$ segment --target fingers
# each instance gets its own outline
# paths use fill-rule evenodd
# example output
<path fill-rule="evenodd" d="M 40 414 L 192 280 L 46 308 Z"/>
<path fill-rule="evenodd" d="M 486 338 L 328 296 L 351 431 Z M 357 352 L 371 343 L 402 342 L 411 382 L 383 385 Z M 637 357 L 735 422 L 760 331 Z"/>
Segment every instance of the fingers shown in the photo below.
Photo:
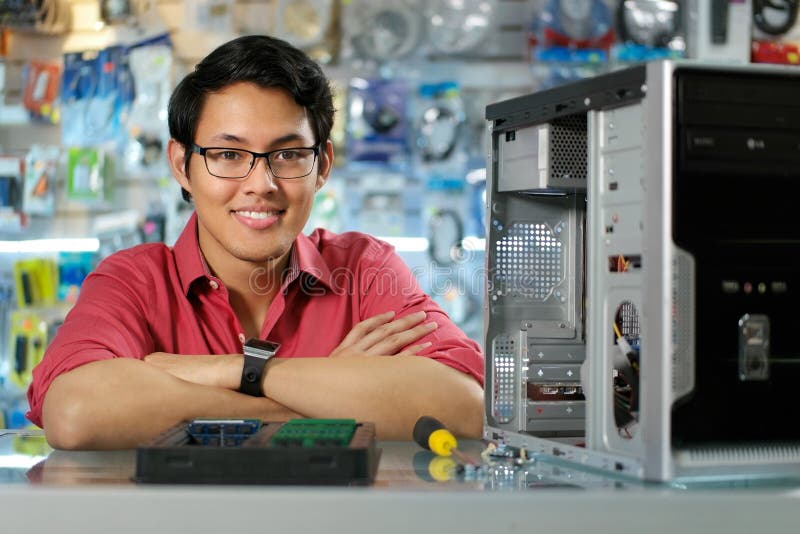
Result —
<path fill-rule="evenodd" d="M 402 351 L 397 353 L 396 356 L 412 356 L 416 355 L 423 350 L 431 346 L 433 342 L 427 342 L 418 344 L 407 347 L 406 349 Z"/>
<path fill-rule="evenodd" d="M 373 353 L 379 344 L 386 346 L 386 342 L 399 337 L 407 342 L 397 347 L 398 349 L 416 340 L 420 336 L 410 335 L 403 335 L 418 328 L 427 315 L 422 310 L 377 326 L 359 340 L 355 344 L 359 349 Z"/>
<path fill-rule="evenodd" d="M 394 312 L 388 312 L 371 317 L 355 325 L 336 349 L 332 352 L 330 356 L 341 356 L 350 354 L 371 355 L 381 355 L 416 354 L 430 344 L 419 344 L 412 347 L 407 346 L 437 329 L 437 324 L 433 321 L 422 323 L 426 316 L 425 311 L 419 311 L 397 319 Z"/>
<path fill-rule="evenodd" d="M 395 311 L 390 311 L 369 318 L 356 324 L 340 343 L 337 349 L 342 349 L 353 345 L 362 339 L 371 332 L 382 325 L 392 320 L 395 315 Z"/>
<path fill-rule="evenodd" d="M 433 332 L 437 327 L 436 322 L 419 323 L 425 316 L 424 312 L 419 312 L 381 326 L 362 340 L 362 350 L 368 354 L 377 355 L 394 355 L 408 345 Z"/>

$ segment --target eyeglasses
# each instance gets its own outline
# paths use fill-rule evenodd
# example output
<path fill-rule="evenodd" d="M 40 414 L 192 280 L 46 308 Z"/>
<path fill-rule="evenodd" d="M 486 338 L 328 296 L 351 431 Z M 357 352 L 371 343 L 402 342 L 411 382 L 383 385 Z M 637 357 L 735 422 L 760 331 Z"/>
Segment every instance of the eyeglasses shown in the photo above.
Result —
<path fill-rule="evenodd" d="M 208 173 L 216 177 L 226 179 L 241 179 L 249 175 L 255 165 L 257 158 L 261 157 L 265 158 L 271 174 L 275 179 L 296 179 L 305 177 L 311 173 L 319 153 L 319 146 L 307 147 L 284 148 L 262 153 L 253 152 L 245 149 L 214 147 L 203 147 L 193 144 L 192 151 L 203 156 Z"/>

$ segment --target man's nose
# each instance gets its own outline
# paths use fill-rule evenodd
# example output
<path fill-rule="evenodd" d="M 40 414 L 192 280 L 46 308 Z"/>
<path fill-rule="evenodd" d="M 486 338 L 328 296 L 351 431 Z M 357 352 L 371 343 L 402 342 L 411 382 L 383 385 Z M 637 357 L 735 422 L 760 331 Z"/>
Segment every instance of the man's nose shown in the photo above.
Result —
<path fill-rule="evenodd" d="M 255 176 L 259 179 L 267 176 L 268 183 L 271 187 L 276 188 L 277 184 L 277 180 L 273 174 L 267 160 L 267 156 L 260 156 L 255 158 L 254 167 L 251 172 L 251 177 Z M 263 163 L 263 172 L 258 171 L 259 163 Z"/>

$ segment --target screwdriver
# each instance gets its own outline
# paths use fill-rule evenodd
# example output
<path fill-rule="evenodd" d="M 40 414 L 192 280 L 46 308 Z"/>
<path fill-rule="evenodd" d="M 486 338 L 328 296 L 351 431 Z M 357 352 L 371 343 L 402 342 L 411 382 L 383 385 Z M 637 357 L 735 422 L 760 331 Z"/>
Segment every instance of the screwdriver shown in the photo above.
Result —
<path fill-rule="evenodd" d="M 414 441 L 424 448 L 427 449 L 440 456 L 454 456 L 460 463 L 476 466 L 479 464 L 471 459 L 457 448 L 458 446 L 455 436 L 438 420 L 431 416 L 422 416 L 416 421 L 413 431 L 413 437 Z"/>

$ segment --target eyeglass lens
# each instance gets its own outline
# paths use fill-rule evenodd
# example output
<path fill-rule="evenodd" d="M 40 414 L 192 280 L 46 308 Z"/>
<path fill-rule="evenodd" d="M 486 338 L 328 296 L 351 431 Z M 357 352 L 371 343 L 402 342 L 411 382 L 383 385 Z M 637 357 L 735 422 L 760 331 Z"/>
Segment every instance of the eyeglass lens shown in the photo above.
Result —
<path fill-rule="evenodd" d="M 205 151 L 205 159 L 209 172 L 215 176 L 227 178 L 241 178 L 247 175 L 255 164 L 255 156 L 250 152 L 243 150 L 224 148 L 210 148 Z M 311 148 L 293 148 L 284 150 L 280 150 L 269 153 L 267 157 L 269 167 L 273 177 L 286 179 L 303 177 L 311 173 L 315 160 L 315 151 Z"/>

